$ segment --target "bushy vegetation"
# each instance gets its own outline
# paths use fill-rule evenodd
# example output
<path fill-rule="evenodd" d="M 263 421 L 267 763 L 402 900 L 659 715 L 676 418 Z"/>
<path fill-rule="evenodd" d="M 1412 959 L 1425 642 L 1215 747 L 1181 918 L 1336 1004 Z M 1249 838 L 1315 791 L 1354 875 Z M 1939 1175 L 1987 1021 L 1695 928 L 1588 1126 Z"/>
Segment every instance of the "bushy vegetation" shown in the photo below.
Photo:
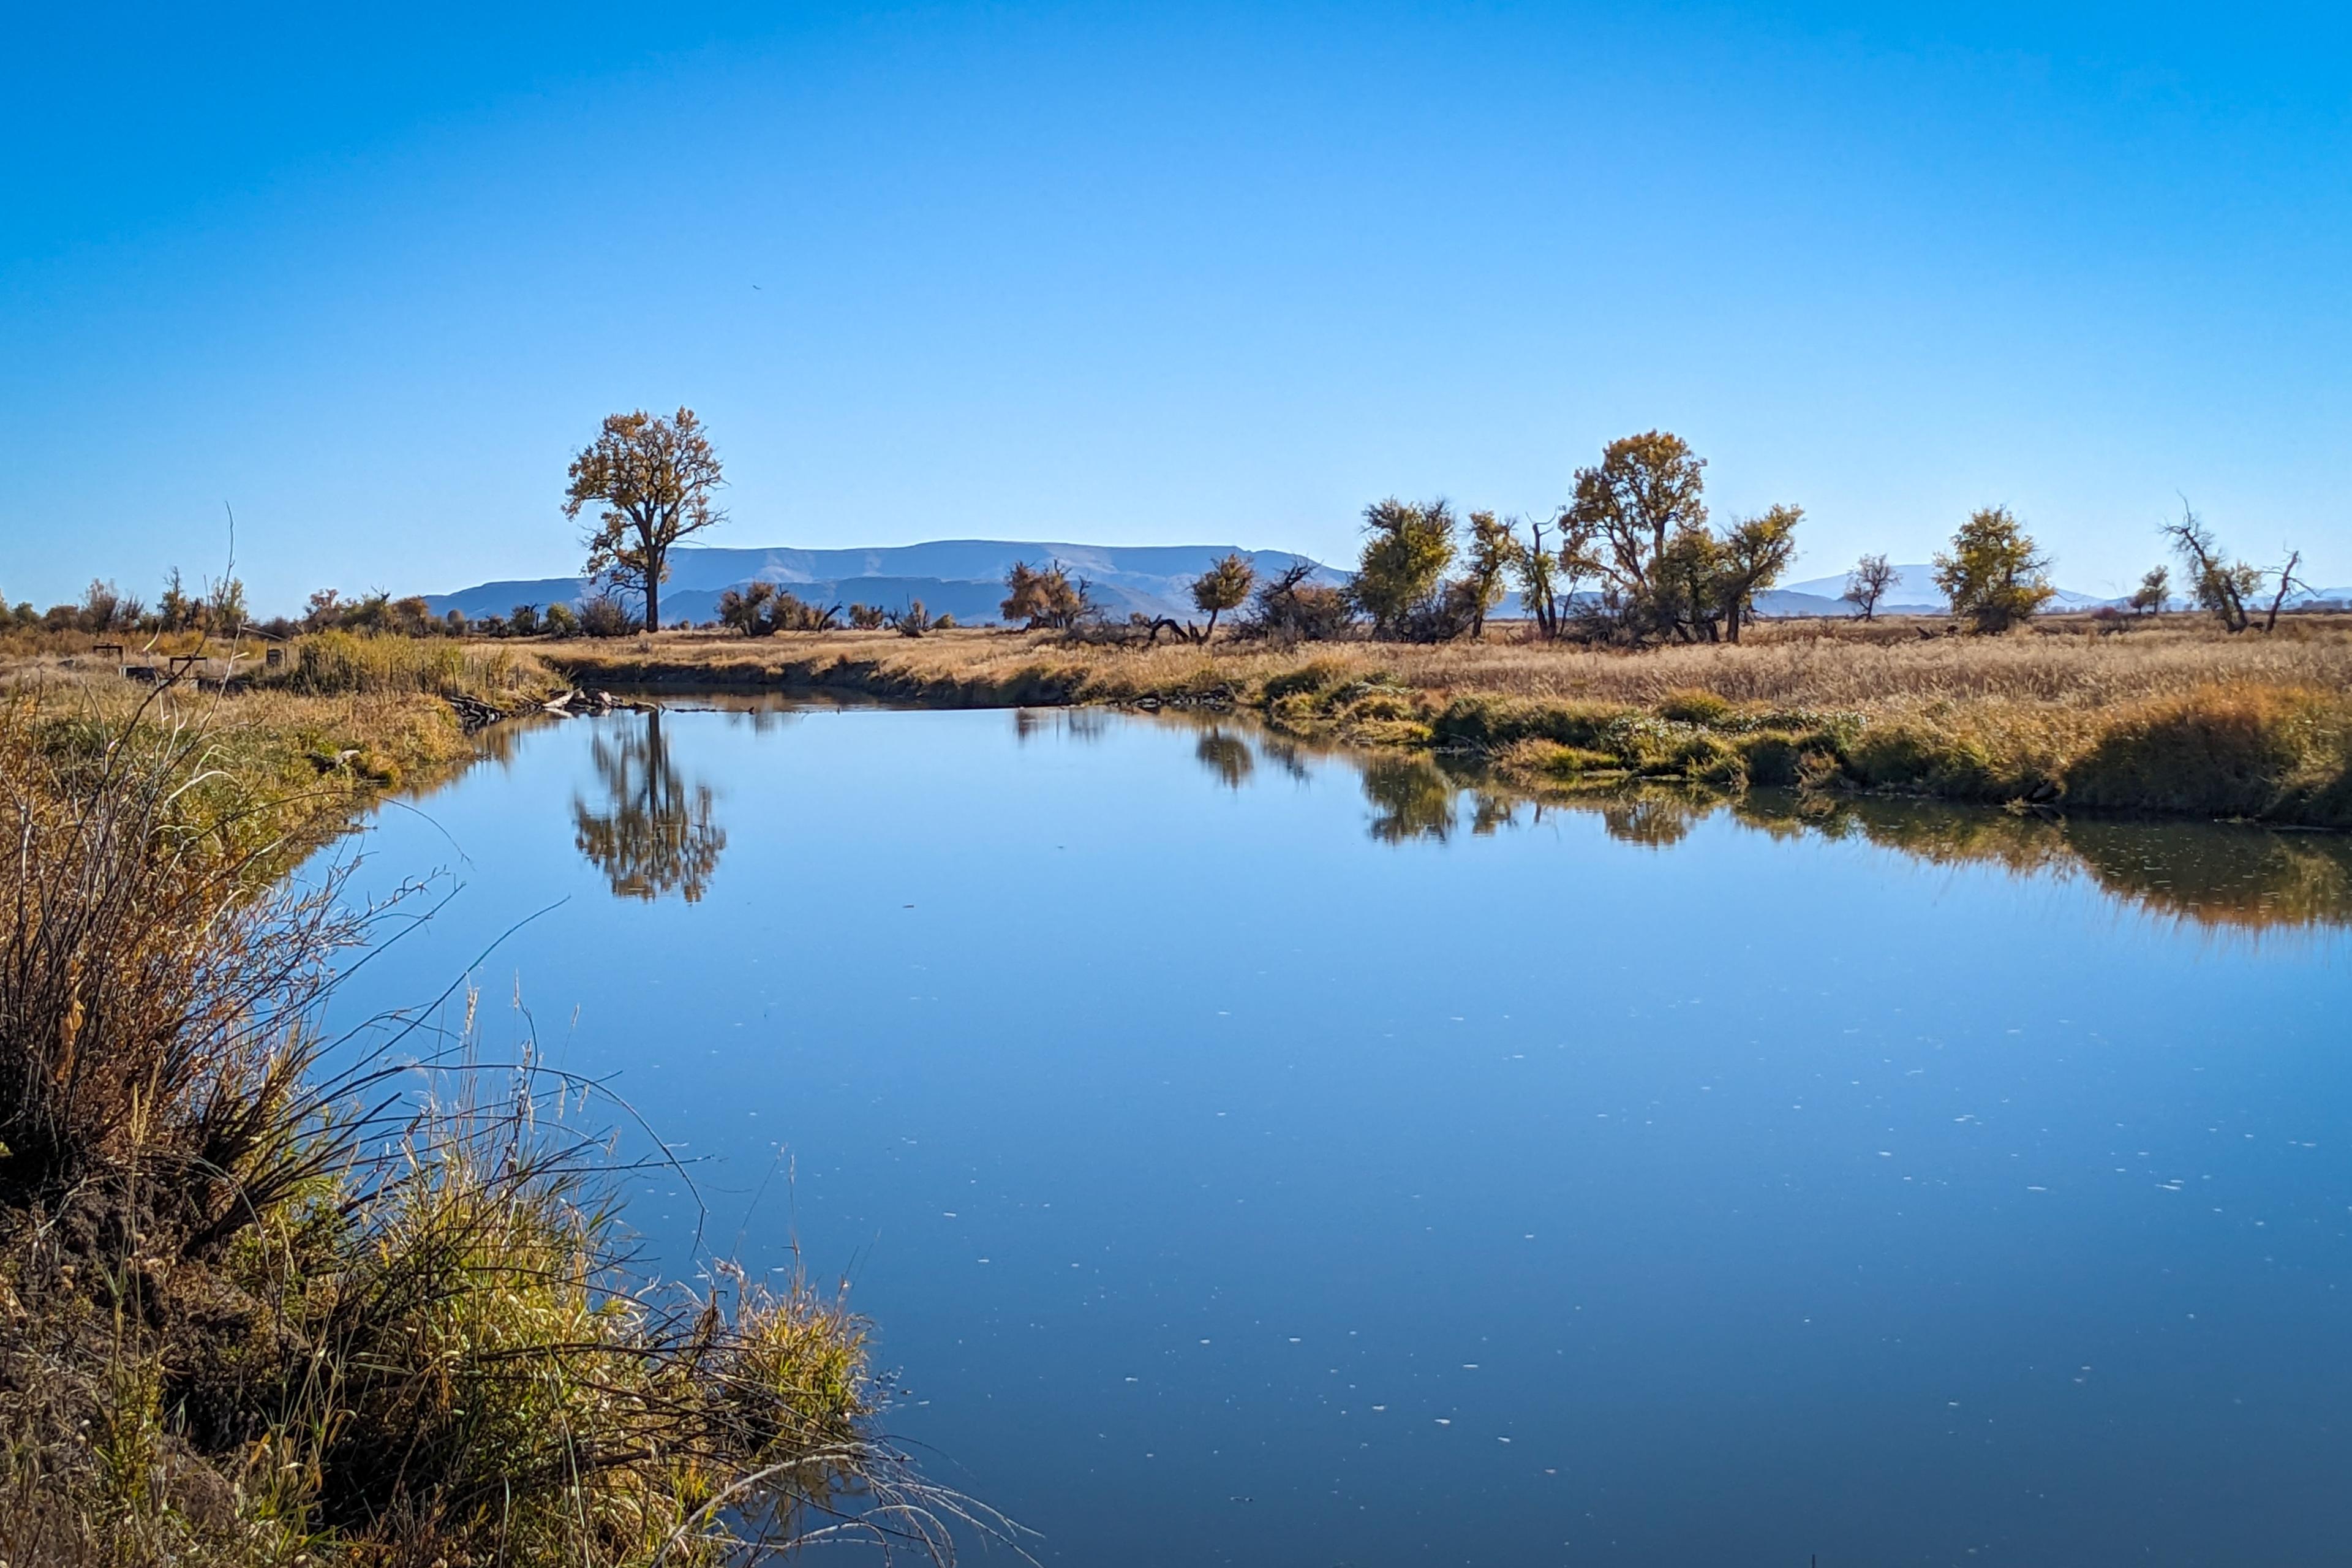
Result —
<path fill-rule="evenodd" d="M 1935 582 L 1949 601 L 1953 614 L 1979 632 L 2000 633 L 2021 624 L 2041 610 L 2054 594 L 2046 575 L 2050 561 L 2005 507 L 1990 507 L 1978 510 L 1955 534 L 1950 550 L 1935 558 Z"/>
<path fill-rule="evenodd" d="M 1004 621 L 1022 623 L 1033 630 L 1069 630 L 1098 616 L 1098 609 L 1091 595 L 1089 584 L 1083 577 L 1075 577 L 1057 561 L 1041 567 L 1016 561 L 1004 577 L 1007 594 L 999 609 Z"/>
<path fill-rule="evenodd" d="M 477 1041 L 409 1062 L 316 1032 L 340 954 L 368 939 L 333 878 L 299 887 L 277 879 L 289 837 L 316 816 L 219 761 L 244 742 L 164 721 L 160 695 L 123 721 L 14 705 L 0 720 L 0 820 L 9 834 L 11 898 L 0 903 L 0 1557 L 16 1563 L 714 1563 L 803 1535 L 854 1510 L 872 1531 L 936 1546 L 950 1499 L 922 1488 L 874 1436 L 862 1328 L 837 1302 L 797 1284 L 772 1292 L 723 1268 L 699 1294 L 629 1278 L 602 1142 L 579 1125 L 575 1086 L 537 1065 L 527 1037 L 503 1067 L 488 1063 Z"/>
<path fill-rule="evenodd" d="M 301 637 L 292 645 L 279 668 L 260 677 L 264 683 L 305 695 L 395 692 L 446 697 L 468 695 L 494 700 L 546 684 L 546 673 L 530 656 L 517 649 L 329 631 Z"/>
<path fill-rule="evenodd" d="M 1886 791 L 2004 803 L 2249 816 L 2313 826 L 2352 826 L 2332 784 L 2347 765 L 2324 715 L 2342 711 L 2352 683 L 2352 626 L 2310 617 L 2269 637 L 2232 638 L 2176 619 L 2116 637 L 2094 617 L 2046 624 L 2019 636 L 1921 637 L 1918 623 L 1851 620 L 1765 623 L 1734 646 L 1701 642 L 1643 648 L 1525 640 L 1416 644 L 1245 637 L 1202 647 L 975 633 L 887 646 L 848 632 L 834 647 L 794 648 L 719 640 L 604 653 L 579 644 L 553 658 L 574 682 L 712 681 L 851 689 L 896 699 L 971 706 L 1104 702 L 1255 710 L 1290 732 L 1379 746 L 1461 751 L 1549 778 L 1702 780 L 1716 788 L 1801 784 L 1855 794 Z M 2210 769 L 2200 784 L 2158 719 L 2249 703 L 2255 717 L 2221 727 L 2252 783 L 2222 788 Z M 2150 725 L 2139 773 L 2123 768 L 2123 738 Z"/>

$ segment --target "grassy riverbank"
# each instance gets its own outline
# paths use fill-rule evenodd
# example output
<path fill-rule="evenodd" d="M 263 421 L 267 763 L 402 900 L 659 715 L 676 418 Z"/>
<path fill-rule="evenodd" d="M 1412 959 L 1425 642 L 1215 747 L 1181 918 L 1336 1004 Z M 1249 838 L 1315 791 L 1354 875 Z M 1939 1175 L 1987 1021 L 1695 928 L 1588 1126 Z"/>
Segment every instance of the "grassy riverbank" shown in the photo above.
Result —
<path fill-rule="evenodd" d="M 862 1325 L 835 1299 L 798 1285 L 771 1290 L 717 1263 L 700 1289 L 634 1277 L 599 1127 L 580 1121 L 583 1087 L 540 1066 L 522 1021 L 501 1044 L 467 1011 L 462 1027 L 326 1039 L 317 1026 L 339 967 L 373 935 L 332 872 L 291 883 L 286 869 L 383 789 L 470 754 L 442 689 L 449 668 L 475 698 L 534 696 L 546 676 L 529 657 L 383 646 L 349 648 L 247 690 L 153 689 L 49 654 L 0 673 L 0 814 L 9 832 L 11 899 L 0 901 L 0 1563 L 367 1565 L 733 1562 L 747 1541 L 791 1539 L 860 1506 L 876 1529 L 922 1549 L 954 1502 L 923 1488 L 876 1438 Z"/>
<path fill-rule="evenodd" d="M 1938 637 L 1927 622 L 1762 624 L 1743 643 L 1616 652 L 1507 639 L 1426 647 L 1370 643 L 1129 647 L 997 631 L 949 631 L 913 640 L 885 633 L 782 634 L 753 639 L 698 634 L 540 645 L 539 653 L 570 679 L 587 685 L 709 684 L 831 689 L 955 707 L 1105 703 L 1232 706 L 1293 732 L 1374 746 L 1472 751 L 1525 784 L 1599 784 L 1627 778 L 1677 779 L 1736 790 L 1749 784 L 2263 820 L 2286 825 L 2352 828 L 2352 619 L 2307 617 L 2269 635 L 2226 636 L 2184 617 L 2113 634 L 2084 619 L 1999 638 Z"/>

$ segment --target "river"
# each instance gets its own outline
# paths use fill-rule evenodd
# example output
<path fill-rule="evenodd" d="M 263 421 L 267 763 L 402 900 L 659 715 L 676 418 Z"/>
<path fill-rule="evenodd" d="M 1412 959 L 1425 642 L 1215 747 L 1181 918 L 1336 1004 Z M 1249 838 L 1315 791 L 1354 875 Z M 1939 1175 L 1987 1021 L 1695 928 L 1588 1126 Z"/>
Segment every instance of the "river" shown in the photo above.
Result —
<path fill-rule="evenodd" d="M 357 842 L 367 888 L 432 877 L 446 903 L 353 975 L 338 1004 L 352 1016 L 429 999 L 470 971 L 488 1050 L 534 1033 L 544 1059 L 609 1084 L 688 1163 L 632 1199 L 648 1267 L 691 1271 L 703 1253 L 846 1281 L 898 1384 L 887 1423 L 930 1473 L 1017 1518 L 1039 1561 L 1076 1564 L 1701 1563 L 2302 1563 L 2339 1560 L 2352 1538 L 2352 849 L 2340 838 L 1870 803 L 1704 802 L 1671 794 L 1538 805 L 1416 758 L 1315 752 L 1240 725 L 1086 710 L 918 711 L 775 702 L 509 729 L 455 783 L 377 814 Z"/>

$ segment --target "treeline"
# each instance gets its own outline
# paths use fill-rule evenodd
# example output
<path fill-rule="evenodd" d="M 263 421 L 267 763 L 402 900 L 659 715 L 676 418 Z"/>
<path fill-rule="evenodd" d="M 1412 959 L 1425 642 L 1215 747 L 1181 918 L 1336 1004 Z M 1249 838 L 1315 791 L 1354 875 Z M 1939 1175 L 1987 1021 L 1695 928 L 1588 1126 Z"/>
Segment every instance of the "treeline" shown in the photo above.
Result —
<path fill-rule="evenodd" d="M 1380 500 L 1364 509 L 1360 556 L 1345 582 L 1318 581 L 1318 566 L 1300 561 L 1265 578 L 1239 552 L 1213 563 L 1188 585 L 1200 622 L 1137 614 L 1114 624 L 1086 581 L 1058 562 L 1013 563 L 1005 575 L 1002 619 L 1032 630 L 1155 644 L 1162 634 L 1206 644 L 1229 613 L 1228 637 L 1299 641 L 1359 637 L 1425 643 L 1483 638 L 1490 615 L 1514 589 L 1538 639 L 1616 646 L 1736 642 L 1795 558 L 1804 508 L 1787 502 L 1716 522 L 1705 497 L 1706 462 L 1679 435 L 1656 429 L 1609 442 L 1597 463 L 1575 471 L 1570 500 L 1540 516 L 1456 511 L 1448 500 Z M 691 409 L 671 417 L 617 414 L 572 465 L 566 512 L 600 508 L 585 568 L 598 593 L 580 604 L 516 605 L 507 616 L 433 615 L 425 598 L 374 591 L 347 601 L 333 588 L 311 594 L 301 617 L 250 621 L 242 584 L 233 574 L 190 592 L 175 567 L 153 606 L 96 580 L 79 604 L 0 608 L 0 625 L 89 633 L 258 631 L 279 637 L 330 629 L 414 637 L 619 637 L 664 627 L 657 606 L 673 545 L 725 518 L 709 500 L 722 480 L 720 465 Z M 2006 506 L 1974 511 L 1934 560 L 1933 580 L 1959 629 L 1996 635 L 2028 622 L 2054 598 L 2050 558 Z M 2160 531 L 2184 568 L 2186 597 L 2231 633 L 2273 628 L 2302 582 L 2297 551 L 2277 567 L 2259 567 L 2231 556 L 2188 509 Z M 889 629 L 914 637 L 957 624 L 914 601 L 905 607 L 812 604 L 769 582 L 727 589 L 705 628 L 752 635 Z M 1885 553 L 1864 554 L 1849 573 L 1842 597 L 1869 621 L 1898 581 Z M 2176 592 L 2168 565 L 2149 570 L 2126 605 L 2143 616 L 2171 608 Z M 2108 606 L 2101 616 L 2120 626 L 2125 610 Z"/>
<path fill-rule="evenodd" d="M 206 581 L 192 590 L 176 566 L 166 574 L 162 591 L 152 606 L 136 594 L 121 591 L 112 581 L 92 580 L 79 602 L 56 605 L 42 612 L 27 600 L 9 608 L 0 597 L 0 627 L 106 635 L 110 633 L 235 631 L 251 625 L 243 581 L 232 574 Z M 281 617 L 273 626 L 292 626 Z"/>

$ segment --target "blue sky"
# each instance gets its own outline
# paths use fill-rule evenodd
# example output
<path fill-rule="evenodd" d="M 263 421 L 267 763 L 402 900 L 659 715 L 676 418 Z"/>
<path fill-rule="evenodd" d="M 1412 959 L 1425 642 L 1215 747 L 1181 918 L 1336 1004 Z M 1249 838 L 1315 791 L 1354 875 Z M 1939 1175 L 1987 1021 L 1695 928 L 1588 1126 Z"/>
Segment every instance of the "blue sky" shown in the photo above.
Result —
<path fill-rule="evenodd" d="M 565 461 L 613 408 L 696 406 L 730 462 L 732 521 L 711 543 L 841 545 L 978 536 L 1240 543 L 1351 557 L 1359 508 L 1391 491 L 1515 510 L 1549 508 L 1610 437 L 1662 425 L 1695 442 L 1724 512 L 1794 500 L 1809 510 L 1801 576 L 1837 572 L 1864 549 L 1923 559 L 1973 505 L 2011 504 L 2056 553 L 2067 586 L 2115 590 L 2160 556 L 2154 530 L 2184 490 L 2233 547 L 2263 561 L 2297 543 L 2323 586 L 2352 582 L 2352 25 L 2342 9 L 2010 5 L 468 8 L 20 8 L 0 81 L 0 412 L 12 481 L 0 490 L 0 594 L 49 603 L 102 574 L 151 595 L 164 566 L 217 571 L 235 506 L 238 566 L 263 608 L 292 608 L 315 585 L 423 591 L 572 570 L 581 554 L 558 507 Z"/>

